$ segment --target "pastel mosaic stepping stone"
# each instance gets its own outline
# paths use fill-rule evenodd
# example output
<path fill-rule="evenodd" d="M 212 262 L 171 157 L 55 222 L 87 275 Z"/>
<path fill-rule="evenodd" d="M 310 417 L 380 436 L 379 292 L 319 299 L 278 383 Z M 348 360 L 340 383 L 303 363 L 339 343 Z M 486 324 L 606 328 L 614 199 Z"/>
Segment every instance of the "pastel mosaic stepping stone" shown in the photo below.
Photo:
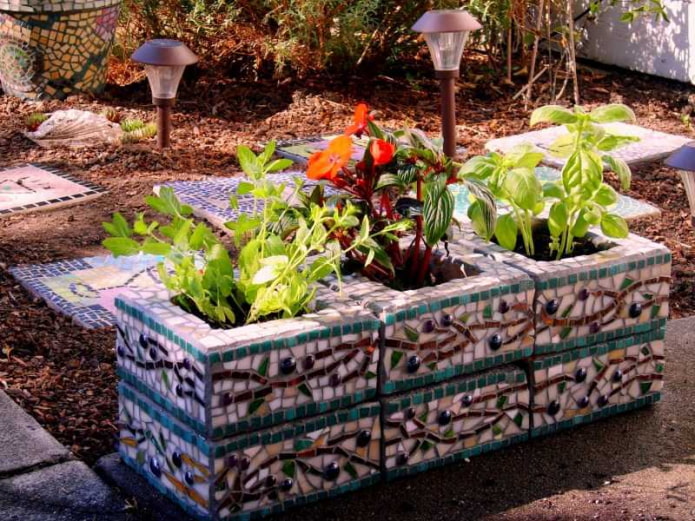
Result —
<path fill-rule="evenodd" d="M 127 289 L 161 286 L 155 265 L 161 261 L 163 257 L 144 255 L 114 257 L 109 255 L 84 258 L 37 265 L 21 265 L 9 268 L 9 272 L 33 295 L 44 300 L 55 311 L 72 317 L 74 322 L 88 329 L 107 327 L 114 325 L 115 297 Z"/>
<path fill-rule="evenodd" d="M 117 350 L 119 374 L 127 382 L 201 435 L 216 439 L 252 429 L 262 428 L 358 403 L 376 397 L 379 354 L 377 344 L 380 323 L 371 313 L 353 304 L 335 303 L 326 309 L 291 319 L 269 321 L 228 329 L 216 329 L 172 303 L 166 289 L 149 288 L 130 292 L 117 298 Z M 316 300 L 327 300 L 319 295 Z"/>
<path fill-rule="evenodd" d="M 383 402 L 384 423 L 383 428 L 385 473 L 389 479 L 422 471 L 500 448 L 527 439 L 530 423 L 530 391 L 525 372 L 515 367 L 505 367 L 490 371 L 476 374 L 441 385 L 387 398 Z"/>
<path fill-rule="evenodd" d="M 603 125 L 606 129 L 615 134 L 640 137 L 640 141 L 626 145 L 612 152 L 615 157 L 622 159 L 631 165 L 662 159 L 666 157 L 674 151 L 692 140 L 692 138 L 656 131 L 639 126 L 623 123 L 612 123 Z M 557 138 L 568 133 L 564 126 L 557 126 L 544 129 L 491 140 L 486 143 L 485 148 L 490 151 L 507 152 L 516 146 L 525 143 L 529 143 L 533 145 L 541 152 L 545 153 L 544 163 L 548 165 L 561 168 L 565 161 L 549 154 L 549 147 Z"/>
<path fill-rule="evenodd" d="M 58 207 L 72 205 L 96 198 L 105 193 L 104 189 L 85 181 L 76 178 L 57 169 L 41 165 L 26 164 L 19 166 L 0 169 L 0 217 L 11 215 L 23 212 L 54 209 Z"/>
<path fill-rule="evenodd" d="M 635 199 L 624 195 L 618 194 L 618 201 L 611 211 L 621 216 L 628 221 L 636 220 L 649 217 L 657 217 L 661 215 L 660 209 L 646 202 Z M 468 222 L 467 213 L 470 203 L 468 189 L 461 185 L 450 185 L 450 189 L 454 195 L 455 199 L 455 217 L 459 220 Z M 555 181 L 561 178 L 561 172 L 554 168 L 540 167 L 535 169 L 536 177 L 542 182 Z M 509 209 L 506 205 L 498 204 L 498 211 L 501 213 L 508 213 Z M 546 218 L 549 211 L 549 207 L 538 218 Z"/>
<path fill-rule="evenodd" d="M 669 313 L 669 293 L 671 278 L 671 253 L 666 247 L 632 234 L 625 239 L 608 238 L 595 229 L 586 236 L 600 249 L 597 253 L 572 257 L 557 261 L 535 261 L 524 256 L 504 249 L 493 243 L 486 243 L 471 231 L 466 232 L 458 242 L 466 247 L 473 248 L 494 260 L 505 263 L 525 272 L 534 280 L 536 289 L 534 302 L 535 324 L 535 355 L 547 354 L 606 342 L 613 339 L 657 329 L 664 325 Z"/>
<path fill-rule="evenodd" d="M 534 341 L 533 298 L 533 282 L 522 272 L 494 262 L 455 245 L 450 245 L 451 263 L 463 268 L 468 277 L 448 281 L 433 287 L 407 291 L 398 291 L 360 276 L 346 277 L 341 288 L 345 296 L 373 312 L 384 325 L 381 335 L 380 393 L 389 394 L 446 380 L 461 375 L 523 359 L 532 354 Z M 327 282 L 335 292 L 338 286 L 329 279 Z"/>
<path fill-rule="evenodd" d="M 576 349 L 562 354 L 536 358 L 531 363 L 533 378 L 533 423 L 532 436 L 542 435 L 650 404 L 659 400 L 663 382 L 664 358 L 664 328 L 659 328 L 650 332 L 594 346 Z"/>
<path fill-rule="evenodd" d="M 119 385 L 120 433 L 119 452 L 124 461 L 142 475 L 156 488 L 197 518 L 215 520 L 261 518 L 271 513 L 283 511 L 289 507 L 327 498 L 373 484 L 380 480 L 380 408 L 378 403 L 369 403 L 300 421 L 216 441 L 206 440 L 123 383 Z"/>

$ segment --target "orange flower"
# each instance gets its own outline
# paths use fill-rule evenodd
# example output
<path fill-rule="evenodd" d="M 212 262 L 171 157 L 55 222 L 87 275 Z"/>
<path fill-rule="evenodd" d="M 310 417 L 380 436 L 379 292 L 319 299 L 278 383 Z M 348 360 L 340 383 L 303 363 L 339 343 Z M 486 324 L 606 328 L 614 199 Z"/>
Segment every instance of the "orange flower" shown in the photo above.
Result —
<path fill-rule="evenodd" d="M 345 135 L 355 135 L 359 137 L 368 130 L 368 122 L 373 119 L 369 112 L 368 107 L 364 102 L 357 105 L 353 118 L 355 123 L 345 130 Z"/>
<path fill-rule="evenodd" d="M 376 166 L 388 164 L 393 158 L 395 151 L 395 145 L 380 139 L 373 139 L 369 145 L 369 151 Z"/>
<path fill-rule="evenodd" d="M 326 150 L 314 153 L 308 160 L 307 178 L 314 180 L 318 180 L 325 179 L 334 180 L 339 172 L 350 160 L 352 153 L 352 140 L 348 135 L 343 135 L 332 140 Z"/>

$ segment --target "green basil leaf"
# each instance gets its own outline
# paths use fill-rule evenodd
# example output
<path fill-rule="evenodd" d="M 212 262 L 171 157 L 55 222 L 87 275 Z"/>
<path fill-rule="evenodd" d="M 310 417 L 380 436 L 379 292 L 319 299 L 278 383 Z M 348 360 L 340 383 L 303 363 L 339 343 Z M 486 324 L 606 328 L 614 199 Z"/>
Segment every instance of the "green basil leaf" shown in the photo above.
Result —
<path fill-rule="evenodd" d="M 542 195 L 542 188 L 540 182 L 531 168 L 516 168 L 508 172 L 503 186 L 516 206 L 525 210 L 532 211 L 535 207 Z"/>
<path fill-rule="evenodd" d="M 589 114 L 590 120 L 597 123 L 624 122 L 622 121 L 634 122 L 636 119 L 634 112 L 628 107 L 622 104 L 609 104 L 595 108 Z"/>
<path fill-rule="evenodd" d="M 610 237 L 621 238 L 627 237 L 629 233 L 629 229 L 626 221 L 622 217 L 615 214 L 605 213 L 601 221 L 601 229 L 604 234 Z"/>
<path fill-rule="evenodd" d="M 552 237 L 557 237 L 561 236 L 568 226 L 568 213 L 566 205 L 561 202 L 555 202 L 550 209 L 548 219 L 548 228 Z"/>
<path fill-rule="evenodd" d="M 534 126 L 539 123 L 551 123 L 559 125 L 575 123 L 578 118 L 576 114 L 569 110 L 561 106 L 555 105 L 549 105 L 535 109 L 531 116 L 530 126 Z"/>
<path fill-rule="evenodd" d="M 518 227 L 514 217 L 510 214 L 503 214 L 497 220 L 495 231 L 495 236 L 499 245 L 508 250 L 513 251 L 516 246 L 518 234 Z"/>
<path fill-rule="evenodd" d="M 616 204 L 618 200 L 618 196 L 614 189 L 611 186 L 604 183 L 599 188 L 595 196 L 595 202 L 600 205 L 606 207 Z"/>

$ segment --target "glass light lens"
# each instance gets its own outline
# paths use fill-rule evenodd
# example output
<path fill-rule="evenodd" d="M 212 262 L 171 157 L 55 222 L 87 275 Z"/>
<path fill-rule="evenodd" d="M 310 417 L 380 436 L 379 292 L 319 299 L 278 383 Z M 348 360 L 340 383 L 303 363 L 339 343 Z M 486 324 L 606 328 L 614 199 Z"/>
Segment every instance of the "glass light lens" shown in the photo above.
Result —
<path fill-rule="evenodd" d="M 178 87 L 184 71 L 185 66 L 164 66 L 146 65 L 145 70 L 151 89 L 153 97 L 163 99 L 172 99 L 176 97 Z"/>
<path fill-rule="evenodd" d="M 434 64 L 435 70 L 442 71 L 453 71 L 459 69 L 464 48 L 469 32 L 467 31 L 459 32 L 443 32 L 427 33 L 424 35 L 430 51 Z"/>

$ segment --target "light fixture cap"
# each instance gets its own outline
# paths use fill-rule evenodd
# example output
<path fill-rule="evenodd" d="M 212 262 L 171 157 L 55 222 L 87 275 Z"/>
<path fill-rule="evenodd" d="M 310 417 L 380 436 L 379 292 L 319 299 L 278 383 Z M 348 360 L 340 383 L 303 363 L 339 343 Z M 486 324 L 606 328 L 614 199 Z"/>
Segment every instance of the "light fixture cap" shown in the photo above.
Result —
<path fill-rule="evenodd" d="M 146 42 L 135 51 L 131 57 L 133 61 L 148 65 L 159 66 L 184 66 L 191 65 L 197 62 L 198 58 L 186 45 L 179 41 L 167 39 L 154 39 Z"/>
<path fill-rule="evenodd" d="M 450 9 L 443 9 L 441 10 L 431 10 L 424 13 L 412 27 L 412 30 L 420 33 L 455 32 L 468 32 L 480 29 L 482 26 L 474 17 L 464 10 Z"/>
<path fill-rule="evenodd" d="M 665 165 L 679 170 L 690 171 L 695 171 L 695 140 L 684 145 L 671 154 L 665 161 Z"/>

